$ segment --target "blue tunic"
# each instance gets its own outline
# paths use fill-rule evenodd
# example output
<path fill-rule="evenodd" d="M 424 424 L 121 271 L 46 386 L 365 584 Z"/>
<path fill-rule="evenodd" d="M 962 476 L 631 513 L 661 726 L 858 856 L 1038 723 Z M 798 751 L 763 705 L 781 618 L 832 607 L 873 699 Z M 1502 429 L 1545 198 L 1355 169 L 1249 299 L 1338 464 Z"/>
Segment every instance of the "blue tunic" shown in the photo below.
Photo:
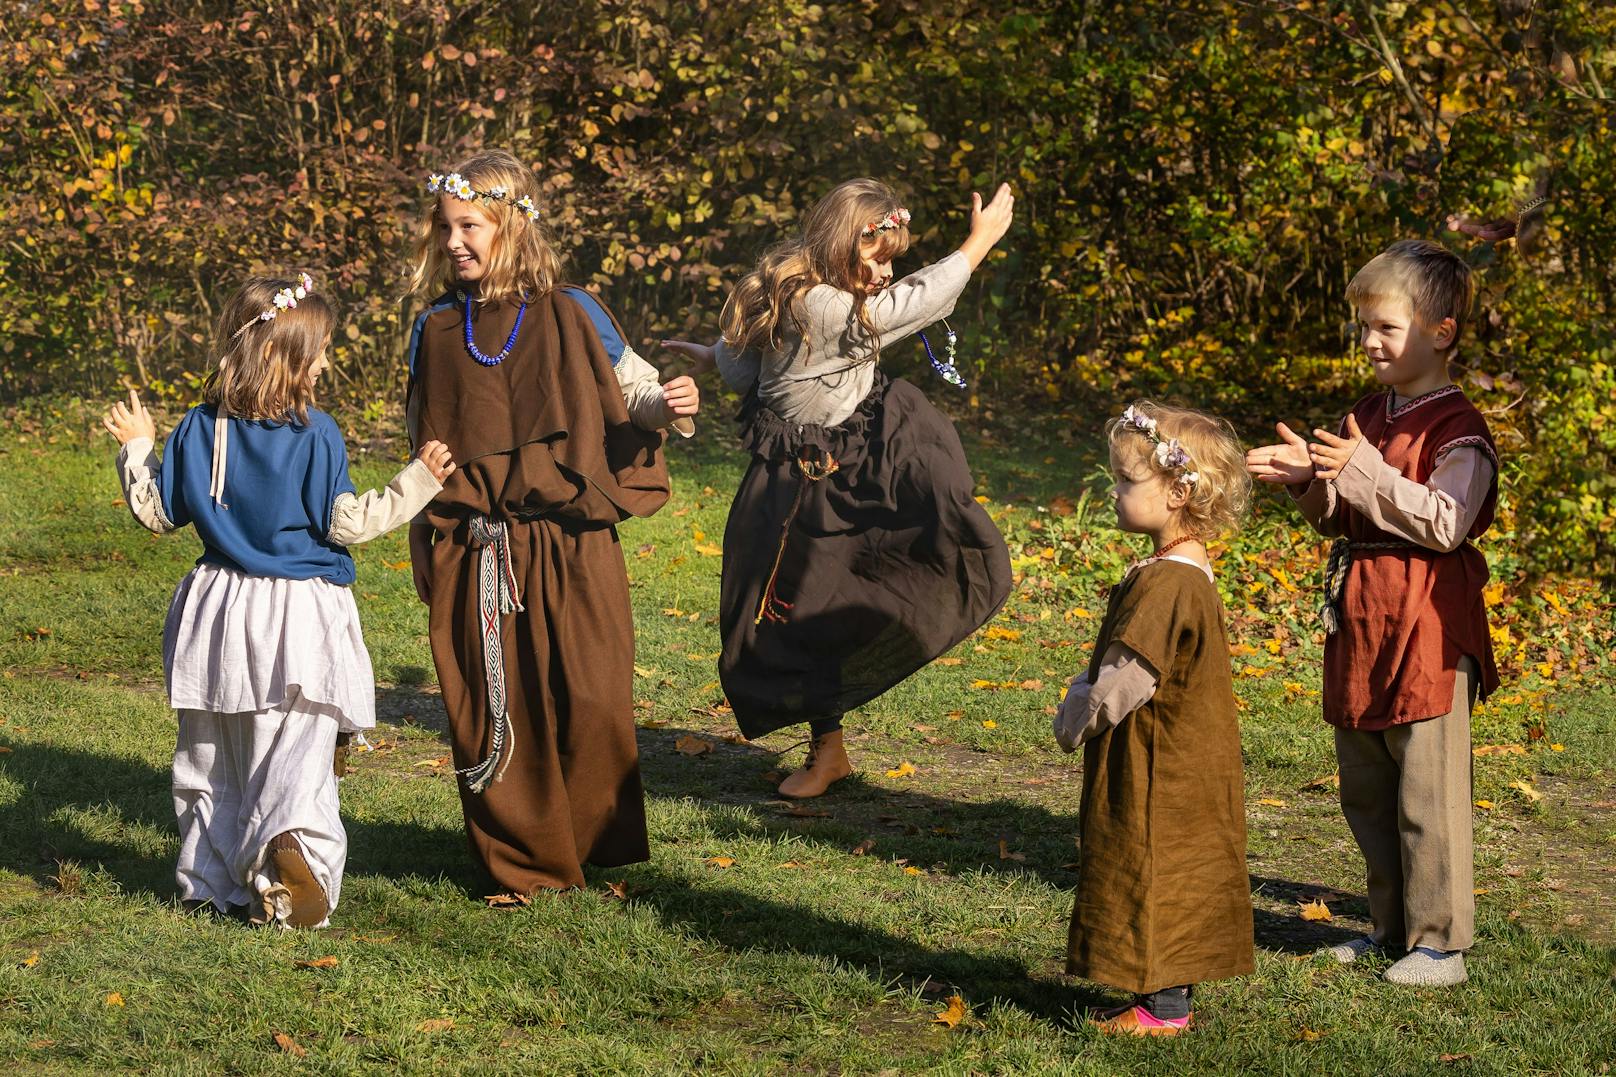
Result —
<path fill-rule="evenodd" d="M 249 575 L 297 579 L 321 578 L 343 586 L 355 581 L 354 563 L 346 549 L 326 541 L 336 496 L 356 491 L 349 477 L 345 443 L 332 417 L 309 407 L 307 423 L 229 418 L 224 505 L 215 503 L 210 494 L 216 407 L 208 404 L 190 409 L 171 433 L 156 477 L 164 514 L 176 528 L 193 523 L 205 547 L 197 563 L 225 566 Z"/>

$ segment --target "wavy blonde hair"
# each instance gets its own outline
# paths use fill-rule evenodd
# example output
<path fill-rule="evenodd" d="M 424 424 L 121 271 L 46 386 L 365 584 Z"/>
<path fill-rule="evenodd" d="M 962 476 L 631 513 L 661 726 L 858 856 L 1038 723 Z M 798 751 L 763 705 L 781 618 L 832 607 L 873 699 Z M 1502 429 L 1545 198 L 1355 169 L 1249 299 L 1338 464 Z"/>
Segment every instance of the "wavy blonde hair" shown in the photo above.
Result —
<path fill-rule="evenodd" d="M 257 276 L 249 278 L 227 299 L 215 328 L 214 353 L 217 358 L 203 385 L 204 400 L 245 419 L 307 421 L 307 408 L 315 403 L 314 387 L 308 375 L 311 366 L 327 347 L 335 325 L 335 312 L 319 292 L 310 294 L 269 321 L 260 320 L 261 313 L 274 308 L 274 296 L 283 289 L 296 288 L 301 281 L 291 278 Z"/>
<path fill-rule="evenodd" d="M 1135 411 L 1157 421 L 1157 435 L 1164 441 L 1176 438 L 1190 457 L 1189 469 L 1199 474 L 1182 511 L 1185 531 L 1201 541 L 1209 541 L 1239 528 L 1250 501 L 1251 481 L 1245 466 L 1244 451 L 1230 422 L 1197 410 L 1166 405 L 1148 400 L 1137 400 L 1132 405 Z M 1119 418 L 1112 418 L 1106 428 L 1110 451 L 1115 458 L 1134 464 L 1142 463 L 1171 480 L 1176 480 L 1184 469 L 1162 467 L 1155 459 L 1156 442 Z"/>
<path fill-rule="evenodd" d="M 529 302 L 548 293 L 560 283 L 562 265 L 546 220 L 535 175 L 513 155 L 501 150 L 486 150 L 456 162 L 448 171 L 459 173 L 478 192 L 502 186 L 508 192 L 504 202 L 478 196 L 472 203 L 495 228 L 486 273 L 477 283 L 478 300 L 488 302 L 514 298 Z M 411 271 L 405 294 L 410 300 L 429 302 L 458 284 L 451 262 L 438 231 L 443 220 L 442 207 L 451 194 L 438 195 L 416 227 Z M 536 222 L 511 203 L 526 195 L 541 212 Z"/>
<path fill-rule="evenodd" d="M 907 225 L 891 228 L 864 239 L 862 230 L 902 208 L 895 191 L 874 179 L 860 178 L 841 183 L 805 214 L 801 234 L 767 249 L 755 269 L 740 280 L 727 299 L 719 321 L 725 343 L 739 351 L 768 348 L 778 351 L 788 321 L 800 335 L 804 332 L 799 300 L 814 286 L 825 283 L 854 295 L 853 316 L 874 343 L 870 361 L 879 359 L 880 339 L 866 306 L 867 273 L 860 259 L 890 260 L 907 251 L 912 238 Z"/>

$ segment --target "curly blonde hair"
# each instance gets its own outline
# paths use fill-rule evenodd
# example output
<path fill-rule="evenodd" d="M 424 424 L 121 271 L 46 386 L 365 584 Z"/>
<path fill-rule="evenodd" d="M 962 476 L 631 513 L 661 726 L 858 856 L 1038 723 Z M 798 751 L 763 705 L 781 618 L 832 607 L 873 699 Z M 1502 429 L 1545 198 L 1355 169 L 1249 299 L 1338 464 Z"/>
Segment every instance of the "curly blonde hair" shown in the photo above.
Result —
<path fill-rule="evenodd" d="M 801 234 L 767 249 L 755 269 L 740 280 L 727 299 L 719 321 L 724 341 L 735 350 L 780 349 L 787 320 L 801 334 L 804 330 L 798 301 L 814 286 L 825 283 L 854 295 L 853 315 L 873 343 L 869 361 L 879 360 L 879 335 L 866 307 L 867 273 L 860 260 L 867 256 L 878 261 L 891 260 L 908 250 L 912 238 L 907 224 L 889 227 L 865 239 L 863 230 L 903 208 L 894 190 L 875 179 L 859 178 L 838 185 L 806 213 Z"/>
<path fill-rule="evenodd" d="M 276 293 L 299 286 L 299 279 L 255 275 L 247 279 L 226 301 L 215 327 L 214 353 L 217 358 L 203 385 L 204 400 L 245 419 L 307 421 L 307 408 L 316 402 L 308 370 L 327 347 L 336 321 L 334 310 L 320 293 L 311 293 L 270 320 L 260 320 L 261 313 L 274 308 Z"/>
<path fill-rule="evenodd" d="M 502 187 L 509 193 L 503 201 L 477 197 L 472 203 L 491 222 L 495 230 L 487 271 L 477 284 L 478 300 L 488 302 L 514 298 L 529 302 L 548 293 L 560 283 L 562 263 L 548 226 L 534 173 L 509 152 L 488 149 L 464 158 L 448 170 L 462 176 L 477 192 Z M 438 231 L 443 220 L 442 207 L 451 194 L 437 195 L 416 227 L 411 271 L 406 291 L 407 298 L 426 303 L 457 286 L 457 277 Z M 526 195 L 540 211 L 536 221 L 512 203 Z"/>
<path fill-rule="evenodd" d="M 1162 443 L 1176 439 L 1191 459 L 1186 467 L 1163 466 L 1156 458 L 1157 441 L 1119 417 L 1109 421 L 1105 430 L 1113 457 L 1134 464 L 1142 463 L 1176 482 L 1187 470 L 1198 476 L 1182 509 L 1185 532 L 1204 542 L 1238 529 L 1250 503 L 1251 480 L 1245 467 L 1244 450 L 1230 422 L 1200 411 L 1140 399 L 1131 404 L 1136 413 L 1156 421 L 1156 432 Z"/>

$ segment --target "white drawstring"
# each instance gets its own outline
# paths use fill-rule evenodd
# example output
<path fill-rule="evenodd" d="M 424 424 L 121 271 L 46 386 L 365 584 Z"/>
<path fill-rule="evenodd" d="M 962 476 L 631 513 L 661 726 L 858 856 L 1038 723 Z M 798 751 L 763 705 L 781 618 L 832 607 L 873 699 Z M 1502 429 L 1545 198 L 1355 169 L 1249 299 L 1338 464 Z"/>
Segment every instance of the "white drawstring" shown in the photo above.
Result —
<path fill-rule="evenodd" d="M 223 501 L 227 462 L 229 413 L 222 399 L 216 409 L 215 428 L 213 440 L 212 465 L 210 488 L 210 494 L 214 502 L 222 508 L 229 508 Z"/>

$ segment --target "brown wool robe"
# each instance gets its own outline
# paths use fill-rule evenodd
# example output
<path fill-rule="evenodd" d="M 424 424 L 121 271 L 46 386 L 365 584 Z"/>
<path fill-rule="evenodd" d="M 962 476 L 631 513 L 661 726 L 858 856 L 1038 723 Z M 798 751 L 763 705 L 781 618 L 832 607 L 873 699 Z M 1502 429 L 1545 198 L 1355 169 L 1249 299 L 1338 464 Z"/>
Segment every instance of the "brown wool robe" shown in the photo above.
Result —
<path fill-rule="evenodd" d="M 1155 695 L 1118 724 L 1085 744 L 1078 886 L 1068 943 L 1067 972 L 1136 993 L 1247 974 L 1254 967 L 1253 918 L 1245 856 L 1246 842 L 1240 739 L 1221 602 L 1213 584 L 1199 567 L 1163 559 L 1137 568 L 1113 590 L 1088 674 L 1092 681 L 1109 646 L 1118 642 L 1142 657 L 1159 676 Z"/>
<path fill-rule="evenodd" d="M 485 368 L 467 353 L 460 305 L 434 306 L 421 323 L 409 391 L 417 445 L 435 438 L 449 446 L 458 467 L 425 514 L 437 532 L 431 558 L 430 637 L 458 769 L 476 765 L 488 754 L 491 724 L 484 671 L 476 568 L 483 552 L 468 541 L 468 518 L 479 513 L 507 523 L 521 611 L 501 616 L 507 707 L 513 731 L 508 770 L 481 794 L 460 788 L 470 847 L 501 889 L 519 893 L 584 885 L 582 863 L 612 866 L 646 860 L 649 852 L 632 708 L 633 628 L 626 570 L 614 525 L 629 516 L 649 516 L 667 500 L 669 489 L 659 434 L 631 426 L 610 358 L 578 302 L 556 291 L 529 305 L 515 347 L 499 365 Z M 497 303 L 473 310 L 474 336 L 485 355 L 498 353 L 515 322 L 515 304 Z"/>

